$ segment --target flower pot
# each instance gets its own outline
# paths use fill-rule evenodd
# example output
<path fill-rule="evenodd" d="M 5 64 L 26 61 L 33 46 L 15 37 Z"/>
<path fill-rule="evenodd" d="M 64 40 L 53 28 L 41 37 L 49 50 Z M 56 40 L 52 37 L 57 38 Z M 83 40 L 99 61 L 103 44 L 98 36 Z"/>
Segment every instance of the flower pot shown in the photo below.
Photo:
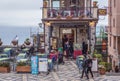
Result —
<path fill-rule="evenodd" d="M 26 45 L 30 45 L 32 43 L 28 42 L 25 42 Z"/>
<path fill-rule="evenodd" d="M 97 7 L 97 3 L 99 3 L 97 1 L 93 1 L 93 7 Z"/>
<path fill-rule="evenodd" d="M 79 15 L 79 19 L 84 18 L 84 15 L 81 15 L 80 17 Z"/>
<path fill-rule="evenodd" d="M 72 19 L 72 16 L 67 16 L 66 19 Z"/>
<path fill-rule="evenodd" d="M 47 2 L 45 0 L 43 3 L 43 7 L 47 7 Z"/>
<path fill-rule="evenodd" d="M 16 72 L 31 72 L 31 67 L 29 66 L 17 66 L 16 68 Z"/>
<path fill-rule="evenodd" d="M 10 67 L 4 67 L 0 66 L 0 73 L 9 73 L 10 71 Z"/>
<path fill-rule="evenodd" d="M 106 72 L 107 71 L 103 68 L 99 69 L 99 71 L 100 75 L 104 75 Z"/>
<path fill-rule="evenodd" d="M 59 15 L 58 14 L 57 19 L 60 19 L 62 17 Z"/>
<path fill-rule="evenodd" d="M 17 45 L 18 43 L 18 41 L 14 40 L 12 42 L 13 45 Z"/>

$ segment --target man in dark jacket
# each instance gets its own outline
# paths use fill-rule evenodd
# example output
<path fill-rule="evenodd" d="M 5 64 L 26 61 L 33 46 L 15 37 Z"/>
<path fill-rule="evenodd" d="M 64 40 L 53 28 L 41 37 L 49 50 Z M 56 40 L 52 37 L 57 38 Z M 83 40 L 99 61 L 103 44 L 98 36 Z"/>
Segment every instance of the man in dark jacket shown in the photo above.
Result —
<path fill-rule="evenodd" d="M 83 78 L 84 72 L 87 78 L 88 80 L 89 78 L 87 72 L 87 59 L 85 54 L 85 57 L 83 61 L 83 66 L 82 64 L 83 68 L 81 78 Z"/>
<path fill-rule="evenodd" d="M 90 72 L 92 77 L 93 77 L 93 74 L 91 69 L 92 67 L 92 60 L 91 56 L 88 56 L 87 65 L 87 75 L 89 71 Z"/>

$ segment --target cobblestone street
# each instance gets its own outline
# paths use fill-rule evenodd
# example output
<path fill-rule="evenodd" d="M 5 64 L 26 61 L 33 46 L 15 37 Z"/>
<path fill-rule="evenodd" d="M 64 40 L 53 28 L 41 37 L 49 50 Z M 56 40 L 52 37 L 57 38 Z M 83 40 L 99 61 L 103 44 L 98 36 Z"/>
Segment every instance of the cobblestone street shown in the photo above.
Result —
<path fill-rule="evenodd" d="M 98 75 L 100 74 L 94 73 L 95 78 L 94 76 L 94 79 L 90 78 L 92 79 L 86 80 L 86 77 L 85 77 L 82 79 L 80 79 L 80 75 L 77 67 L 75 63 L 73 62 L 75 61 L 65 61 L 65 63 L 63 66 L 62 64 L 58 66 L 58 70 L 57 71 L 57 67 L 55 67 L 56 71 L 49 72 L 51 73 L 48 75 L 45 74 L 47 73 L 41 73 L 38 75 L 33 75 L 29 73 L 17 73 L 13 72 L 9 73 L 0 73 L 0 81 L 120 81 L 120 77 L 118 76 L 110 76 L 112 75 L 107 76 L 106 75 L 102 76 Z"/>

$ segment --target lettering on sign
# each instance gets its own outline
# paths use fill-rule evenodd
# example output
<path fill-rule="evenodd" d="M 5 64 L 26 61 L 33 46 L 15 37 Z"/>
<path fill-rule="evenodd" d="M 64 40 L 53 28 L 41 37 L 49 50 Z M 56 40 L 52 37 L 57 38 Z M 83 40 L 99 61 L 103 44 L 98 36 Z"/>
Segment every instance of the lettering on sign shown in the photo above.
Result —
<path fill-rule="evenodd" d="M 99 15 L 107 15 L 107 9 L 99 9 L 98 12 Z"/>

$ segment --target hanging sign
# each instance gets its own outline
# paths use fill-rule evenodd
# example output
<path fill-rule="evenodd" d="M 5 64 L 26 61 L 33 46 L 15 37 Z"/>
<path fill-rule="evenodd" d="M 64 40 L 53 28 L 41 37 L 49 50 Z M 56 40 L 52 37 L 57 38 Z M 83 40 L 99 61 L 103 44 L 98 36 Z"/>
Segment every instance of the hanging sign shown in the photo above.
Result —
<path fill-rule="evenodd" d="M 98 14 L 102 16 L 108 15 L 107 14 L 107 9 L 98 9 Z"/>

